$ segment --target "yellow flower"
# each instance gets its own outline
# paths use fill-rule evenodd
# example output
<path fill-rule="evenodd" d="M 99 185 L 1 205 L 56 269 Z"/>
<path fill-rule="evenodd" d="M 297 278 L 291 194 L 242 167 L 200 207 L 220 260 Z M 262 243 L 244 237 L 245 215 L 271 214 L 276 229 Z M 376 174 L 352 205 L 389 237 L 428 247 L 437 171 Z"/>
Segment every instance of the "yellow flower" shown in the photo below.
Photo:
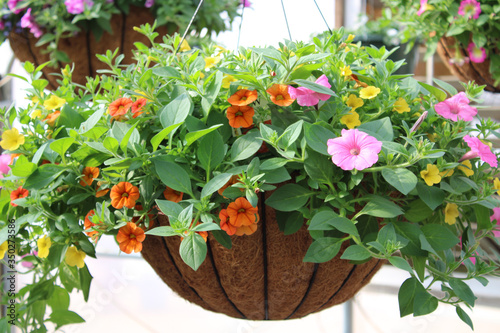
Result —
<path fill-rule="evenodd" d="M 470 161 L 468 160 L 466 160 L 462 162 L 461 163 L 457 168 L 460 170 L 468 177 L 472 176 L 474 173 L 474 171 L 472 169 L 472 165 Z"/>
<path fill-rule="evenodd" d="M 495 178 L 494 181 L 494 189 L 497 190 L 497 194 L 500 195 L 500 182 L 499 178 Z"/>
<path fill-rule="evenodd" d="M 436 142 L 437 137 L 438 139 L 438 134 L 436 133 L 431 133 L 433 134 L 427 133 L 427 138 L 432 142 Z"/>
<path fill-rule="evenodd" d="M 342 67 L 340 68 L 341 72 L 341 75 L 347 77 L 347 76 L 351 76 L 352 74 L 352 70 L 351 72 L 350 66 L 344 66 L 346 67 Z"/>
<path fill-rule="evenodd" d="M 39 100 L 38 96 L 34 95 L 31 97 L 32 104 L 33 102 L 34 104 L 39 102 Z"/>
<path fill-rule="evenodd" d="M 422 177 L 428 186 L 432 186 L 433 184 L 437 184 L 441 182 L 441 177 L 439 174 L 439 170 L 437 166 L 432 164 L 427 164 L 427 169 L 420 172 L 421 177 Z"/>
<path fill-rule="evenodd" d="M 224 75 L 223 79 L 222 80 L 222 87 L 226 89 L 229 89 L 231 81 L 232 82 L 234 82 L 238 80 L 234 77 L 230 75 Z"/>
<path fill-rule="evenodd" d="M 41 110 L 39 109 L 37 109 L 31 113 L 30 116 L 31 119 L 41 118 L 42 116 Z"/>
<path fill-rule="evenodd" d="M 359 119 L 359 115 L 357 112 L 353 111 L 348 114 L 343 116 L 340 120 L 341 123 L 345 125 L 350 129 L 352 129 L 356 127 L 357 126 L 361 125 L 361 123 Z"/>
<path fill-rule="evenodd" d="M 219 49 L 219 51 L 217 55 L 219 55 L 223 53 L 227 53 L 228 51 L 227 49 L 221 46 L 216 45 L 215 48 Z"/>
<path fill-rule="evenodd" d="M 65 257 L 65 262 L 70 266 L 75 266 L 75 265 L 80 268 L 83 268 L 85 264 L 84 261 L 86 254 L 82 251 L 78 250 L 75 246 L 71 246 L 67 251 Z"/>
<path fill-rule="evenodd" d="M 213 67 L 220 61 L 220 57 L 218 56 L 214 57 L 207 57 L 203 60 L 205 60 L 205 69 L 207 69 Z"/>
<path fill-rule="evenodd" d="M 0 259 L 2 259 L 5 255 L 6 251 L 7 253 L 8 247 L 8 241 L 6 241 L 0 245 Z"/>
<path fill-rule="evenodd" d="M 351 34 L 349 34 L 346 40 L 346 42 L 348 42 L 352 41 L 355 37 L 355 35 Z"/>
<path fill-rule="evenodd" d="M 179 49 L 180 52 L 183 52 L 191 50 L 191 48 L 187 41 L 187 40 L 184 39 L 181 44 L 181 45 Z"/>
<path fill-rule="evenodd" d="M 51 95 L 49 99 L 46 100 L 43 104 L 46 109 L 50 111 L 51 110 L 57 109 L 64 105 L 66 102 L 66 100 L 59 97 L 55 95 Z"/>
<path fill-rule="evenodd" d="M 364 105 L 364 103 L 362 99 L 357 97 L 353 94 L 350 94 L 347 100 L 346 105 L 352 108 L 351 111 L 353 111 L 358 108 Z"/>
<path fill-rule="evenodd" d="M 0 145 L 3 149 L 8 150 L 16 150 L 20 145 L 24 144 L 25 140 L 25 139 L 24 135 L 20 134 L 17 128 L 13 128 L 3 132 L 2 136 L 2 140 L 0 141 Z"/>
<path fill-rule="evenodd" d="M 452 225 L 456 223 L 456 219 L 459 215 L 458 207 L 456 204 L 452 203 L 448 203 L 446 207 L 444 212 L 445 214 L 445 222 L 450 225 Z"/>
<path fill-rule="evenodd" d="M 62 72 L 63 76 L 68 77 L 70 73 L 69 66 L 66 66 L 63 70 L 62 68 L 61 74 Z"/>
<path fill-rule="evenodd" d="M 400 97 L 394 104 L 393 112 L 394 110 L 400 114 L 407 112 L 410 112 L 410 109 L 408 104 L 404 98 Z"/>
<path fill-rule="evenodd" d="M 46 236 L 43 237 L 37 240 L 38 252 L 38 257 L 42 258 L 46 258 L 48 256 L 50 247 L 51 247 L 52 243 L 50 238 Z"/>
<path fill-rule="evenodd" d="M 350 50 L 349 46 L 348 48 L 347 46 L 344 50 L 345 52 L 349 52 Z"/>
<path fill-rule="evenodd" d="M 439 174 L 442 178 L 447 177 L 451 177 L 454 173 L 454 169 L 447 169 L 439 173 Z"/>
<path fill-rule="evenodd" d="M 380 92 L 381 91 L 379 88 L 372 86 L 368 86 L 368 87 L 361 89 L 359 94 L 361 98 L 366 99 L 372 99 L 376 97 Z"/>

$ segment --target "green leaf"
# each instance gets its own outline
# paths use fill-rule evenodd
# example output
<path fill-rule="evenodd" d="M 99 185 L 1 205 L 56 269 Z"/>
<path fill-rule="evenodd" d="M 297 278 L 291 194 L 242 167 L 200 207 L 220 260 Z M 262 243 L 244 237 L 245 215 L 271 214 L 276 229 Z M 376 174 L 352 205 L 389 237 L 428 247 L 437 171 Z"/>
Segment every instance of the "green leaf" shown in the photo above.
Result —
<path fill-rule="evenodd" d="M 127 148 L 128 147 L 132 147 L 134 143 L 138 143 L 140 139 L 140 135 L 137 129 L 136 128 L 139 123 L 140 122 L 136 122 L 133 126 L 130 127 L 121 140 L 120 145 L 121 150 L 126 154 Z"/>
<path fill-rule="evenodd" d="M 119 145 L 118 141 L 114 138 L 112 137 L 106 137 L 103 141 L 103 146 L 110 152 L 114 154 L 117 154 Z"/>
<path fill-rule="evenodd" d="M 37 169 L 27 178 L 26 182 L 23 187 L 28 190 L 35 189 L 40 189 L 46 186 L 56 179 L 60 175 L 66 170 L 65 167 L 52 164 L 46 164 L 41 166 L 41 167 Z"/>
<path fill-rule="evenodd" d="M 87 265 L 85 263 L 85 266 L 79 270 L 80 284 L 81 282 L 80 289 L 82 290 L 84 298 L 84 299 L 87 303 L 88 301 L 90 290 L 91 282 L 93 278 L 88 269 Z"/>
<path fill-rule="evenodd" d="M 231 179 L 232 175 L 232 174 L 228 173 L 224 173 L 216 176 L 209 181 L 203 188 L 201 192 L 201 198 L 203 198 L 209 196 L 213 193 L 217 191 L 225 185 Z"/>
<path fill-rule="evenodd" d="M 490 230 L 493 226 L 490 219 L 490 214 L 491 210 L 483 206 L 476 204 L 477 205 L 473 205 L 473 208 L 476 216 L 476 220 L 478 228 L 478 230 Z"/>
<path fill-rule="evenodd" d="M 179 215 L 183 209 L 182 206 L 177 203 L 171 201 L 165 200 L 156 199 L 156 203 L 162 213 L 170 217 L 177 219 Z"/>
<path fill-rule="evenodd" d="M 25 178 L 30 176 L 37 168 L 36 164 L 28 161 L 28 160 L 25 155 L 20 155 L 14 165 L 14 166 L 11 167 L 12 173 L 14 176 L 21 177 Z"/>
<path fill-rule="evenodd" d="M 395 257 L 393 256 L 389 258 L 389 262 L 394 266 L 398 268 L 406 271 L 410 273 L 411 274 L 413 274 L 413 270 L 412 268 L 406 260 L 400 257 Z"/>
<path fill-rule="evenodd" d="M 285 235 L 289 235 L 293 234 L 299 230 L 301 229 L 304 224 L 304 218 L 302 213 L 298 212 L 291 212 L 285 222 L 284 229 L 283 231 Z"/>
<path fill-rule="evenodd" d="M 433 214 L 433 210 L 428 207 L 421 199 L 418 199 L 411 202 L 408 209 L 406 210 L 404 215 L 405 217 L 408 221 L 416 223 L 424 220 L 429 217 Z"/>
<path fill-rule="evenodd" d="M 280 138 L 281 142 L 285 148 L 286 149 L 296 141 L 300 135 L 304 121 L 303 120 L 299 120 L 288 127 L 286 129 L 283 133 Z"/>
<path fill-rule="evenodd" d="M 403 214 L 402 209 L 393 202 L 380 196 L 374 195 L 367 196 L 368 203 L 364 207 L 359 214 L 363 214 L 377 217 L 388 218 L 392 218 Z"/>
<path fill-rule="evenodd" d="M 394 134 L 391 121 L 389 117 L 384 117 L 384 118 L 366 123 L 360 125 L 356 128 L 374 137 L 380 141 L 392 141 L 394 137 Z"/>
<path fill-rule="evenodd" d="M 210 231 L 221 230 L 219 226 L 215 223 L 211 222 L 205 222 L 207 223 L 202 223 L 195 226 L 192 230 L 196 232 L 205 231 Z"/>
<path fill-rule="evenodd" d="M 191 132 L 186 134 L 185 138 L 186 140 L 186 147 L 190 146 L 191 144 L 195 142 L 202 137 L 222 126 L 223 126 L 223 124 L 220 124 L 212 126 L 210 128 L 202 130 Z"/>
<path fill-rule="evenodd" d="M 50 149 L 59 154 L 63 159 L 65 158 L 65 154 L 66 152 L 75 141 L 75 138 L 67 137 L 65 138 L 59 139 L 55 141 L 53 141 L 50 145 Z"/>
<path fill-rule="evenodd" d="M 449 249 L 459 243 L 459 239 L 450 229 L 445 226 L 438 224 L 428 224 L 421 227 L 421 230 L 425 236 L 427 240 L 434 250 L 441 251 Z"/>
<path fill-rule="evenodd" d="M 388 224 L 381 228 L 378 233 L 377 237 L 377 241 L 385 247 L 387 248 L 387 245 L 391 243 L 395 243 L 397 240 L 397 238 L 394 226 L 392 223 L 388 223 Z"/>
<path fill-rule="evenodd" d="M 183 239 L 180 245 L 179 253 L 184 262 L 194 270 L 196 271 L 203 262 L 206 256 L 207 252 L 207 246 L 203 238 L 199 234 L 195 233 L 191 233 L 191 234 Z"/>
<path fill-rule="evenodd" d="M 64 310 L 68 310 L 70 302 L 70 300 L 69 293 L 63 288 L 59 286 L 54 286 L 54 289 L 52 294 L 48 300 L 47 303 L 52 309 L 52 311 Z"/>
<path fill-rule="evenodd" d="M 174 124 L 170 126 L 165 128 L 154 136 L 151 140 L 151 144 L 153 149 L 153 152 L 156 151 L 161 142 L 173 131 L 183 124 L 182 122 L 180 123 Z"/>
<path fill-rule="evenodd" d="M 336 96 L 335 92 L 334 92 L 330 89 L 324 86 L 314 82 L 306 80 L 298 79 L 297 78 L 294 82 L 301 86 L 319 93 L 328 95 L 332 96 Z"/>
<path fill-rule="evenodd" d="M 291 179 L 290 175 L 285 167 L 281 167 L 273 170 L 268 171 L 267 170 L 261 180 L 266 182 L 266 184 L 276 184 L 284 182 Z"/>
<path fill-rule="evenodd" d="M 287 164 L 288 160 L 287 160 L 283 158 L 269 158 L 271 159 L 267 159 L 263 162 L 262 163 L 260 167 L 260 170 L 264 171 L 273 170 L 281 167 Z"/>
<path fill-rule="evenodd" d="M 212 79 L 207 87 L 206 86 L 205 92 L 202 96 L 202 101 L 201 103 L 203 111 L 204 116 L 208 116 L 212 105 L 216 98 L 219 93 L 222 84 L 223 72 L 217 71 L 214 77 L 212 74 L 211 77 Z"/>
<path fill-rule="evenodd" d="M 60 310 L 56 311 L 53 311 L 50 316 L 49 320 L 56 324 L 56 329 L 57 329 L 65 325 L 72 324 L 81 323 L 85 322 L 85 320 L 75 312 L 67 310 Z"/>
<path fill-rule="evenodd" d="M 464 282 L 462 280 L 455 278 L 450 278 L 449 283 L 450 286 L 458 297 L 463 300 L 472 307 L 474 307 L 475 301 L 477 298 L 474 294 L 470 287 Z"/>
<path fill-rule="evenodd" d="M 327 129 L 319 125 L 307 123 L 304 123 L 304 131 L 307 145 L 314 150 L 319 153 L 325 155 L 330 156 L 327 151 L 327 143 L 328 139 L 331 139 L 337 137 L 334 133 Z"/>
<path fill-rule="evenodd" d="M 327 157 L 314 151 L 308 151 L 308 155 L 304 163 L 305 172 L 306 171 L 310 178 L 320 183 L 327 184 L 331 184 L 334 174 L 334 166 L 332 162 L 330 157 Z"/>
<path fill-rule="evenodd" d="M 341 259 L 349 260 L 360 261 L 367 259 L 371 257 L 370 252 L 365 248 L 359 245 L 354 244 L 348 247 L 344 252 L 341 257 Z"/>
<path fill-rule="evenodd" d="M 387 182 L 393 186 L 400 192 L 406 195 L 416 187 L 418 180 L 414 173 L 406 169 L 402 168 L 395 169 L 382 169 L 382 175 Z"/>
<path fill-rule="evenodd" d="M 420 256 L 424 257 L 427 256 L 427 252 L 422 250 L 420 241 L 419 237 L 422 233 L 419 226 L 415 224 L 404 222 L 393 222 L 394 227 L 397 235 L 406 239 L 409 241 L 407 245 L 400 250 L 403 255 L 416 256 Z"/>
<path fill-rule="evenodd" d="M 192 194 L 191 182 L 188 173 L 181 167 L 175 163 L 158 159 L 153 160 L 155 167 L 156 171 L 162 182 L 169 187 L 177 191 L 184 192 L 182 193 Z"/>
<path fill-rule="evenodd" d="M 246 134 L 239 137 L 233 144 L 231 148 L 231 162 L 234 162 L 246 159 L 254 155 L 259 150 L 262 145 L 262 140 L 256 138 L 260 136 L 259 131 L 251 131 Z"/>
<path fill-rule="evenodd" d="M 224 143 L 221 136 L 218 132 L 212 132 L 203 137 L 200 141 L 197 153 L 200 164 L 201 167 L 206 170 L 214 170 L 223 161 L 225 153 Z"/>
<path fill-rule="evenodd" d="M 445 195 L 444 191 L 436 187 L 426 185 L 422 183 L 418 183 L 416 187 L 420 199 L 426 203 L 428 207 L 434 210 L 444 202 Z"/>
<path fill-rule="evenodd" d="M 212 234 L 217 241 L 219 243 L 225 247 L 225 248 L 230 249 L 232 248 L 232 243 L 231 238 L 225 231 L 219 230 L 214 230 L 216 231 L 212 231 Z"/>
<path fill-rule="evenodd" d="M 324 210 L 315 214 L 312 218 L 309 225 L 308 230 L 330 230 L 334 229 L 330 223 L 333 219 L 340 217 L 338 214 L 331 210 Z"/>
<path fill-rule="evenodd" d="M 456 308 L 456 312 L 460 319 L 465 323 L 473 330 L 474 330 L 473 323 L 471 319 L 466 312 L 457 305 Z"/>
<path fill-rule="evenodd" d="M 278 210 L 283 211 L 292 211 L 297 210 L 305 205 L 309 199 L 312 194 L 309 190 L 299 185 L 295 184 L 285 184 L 285 185 L 276 189 L 274 193 L 266 200 L 266 205 L 270 206 Z"/>
<path fill-rule="evenodd" d="M 445 100 L 447 96 L 445 92 L 442 90 L 438 88 L 425 83 L 419 81 L 418 84 L 419 84 L 430 93 L 433 95 L 441 102 Z"/>
<path fill-rule="evenodd" d="M 342 240 L 337 238 L 327 237 L 323 237 L 315 240 L 310 246 L 303 260 L 305 262 L 310 262 L 319 263 L 326 262 L 334 258 L 338 253 L 342 244 Z"/>
<path fill-rule="evenodd" d="M 413 313 L 413 307 L 415 296 L 418 290 L 424 288 L 420 283 L 415 277 L 411 277 L 404 281 L 399 290 L 398 295 L 399 306 L 400 312 L 400 316 L 403 317 Z"/>
<path fill-rule="evenodd" d="M 92 129 L 99 121 L 106 111 L 106 107 L 105 109 L 104 107 L 99 110 L 93 113 L 87 120 L 80 124 L 80 126 L 78 132 L 81 134 L 85 133 Z"/>
<path fill-rule="evenodd" d="M 165 67 L 157 67 L 153 68 L 153 74 L 166 78 L 176 78 L 181 79 L 182 77 L 178 71 L 178 70 L 172 67 L 168 66 L 163 66 Z"/>
<path fill-rule="evenodd" d="M 435 297 L 430 294 L 422 287 L 422 289 L 418 288 L 416 293 L 413 306 L 414 312 L 414 316 L 420 316 L 425 315 L 431 313 L 436 310 L 438 305 L 438 301 L 436 297 Z"/>
<path fill-rule="evenodd" d="M 193 110 L 193 104 L 190 97 L 187 93 L 183 93 L 173 100 L 159 111 L 159 118 L 163 128 L 167 128 L 175 124 L 182 123 Z"/>
<path fill-rule="evenodd" d="M 168 226 L 159 226 L 161 227 L 156 227 L 145 232 L 145 234 L 159 236 L 164 237 L 168 237 L 178 235 L 178 233 L 174 231 L 174 230 L 172 227 Z"/>
<path fill-rule="evenodd" d="M 450 84 L 444 81 L 440 80 L 436 78 L 433 78 L 433 81 L 439 86 L 449 93 L 449 94 L 453 96 L 457 94 L 458 93 L 457 89 Z"/>

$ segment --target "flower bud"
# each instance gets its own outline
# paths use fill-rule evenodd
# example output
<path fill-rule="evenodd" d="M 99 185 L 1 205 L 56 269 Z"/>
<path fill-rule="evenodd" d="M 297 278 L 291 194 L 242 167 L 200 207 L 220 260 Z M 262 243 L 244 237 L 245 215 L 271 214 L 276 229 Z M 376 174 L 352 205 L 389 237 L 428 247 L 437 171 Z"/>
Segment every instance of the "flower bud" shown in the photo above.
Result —
<path fill-rule="evenodd" d="M 419 128 L 427 116 L 428 112 L 429 111 L 424 111 L 423 113 L 417 120 L 410 130 L 410 133 L 412 133 L 419 129 Z"/>

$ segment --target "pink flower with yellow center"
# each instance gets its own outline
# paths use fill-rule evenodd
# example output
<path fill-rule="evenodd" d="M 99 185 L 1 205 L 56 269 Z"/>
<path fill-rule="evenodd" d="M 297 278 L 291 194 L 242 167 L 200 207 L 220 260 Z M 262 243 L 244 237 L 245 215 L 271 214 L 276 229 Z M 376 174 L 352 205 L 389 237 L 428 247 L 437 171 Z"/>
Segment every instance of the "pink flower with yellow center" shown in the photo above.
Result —
<path fill-rule="evenodd" d="M 493 209 L 493 214 L 490 218 L 491 222 L 494 222 L 496 219 L 496 225 L 495 229 L 497 229 L 493 231 L 494 236 L 496 237 L 500 237 L 500 207 L 496 207 L 494 208 Z"/>
<path fill-rule="evenodd" d="M 458 121 L 459 118 L 465 121 L 471 121 L 477 113 L 477 109 L 469 105 L 470 101 L 469 100 L 464 92 L 461 92 L 457 94 L 442 102 L 437 103 L 435 106 L 435 112 L 447 119 Z"/>
<path fill-rule="evenodd" d="M 458 14 L 465 17 L 474 19 L 478 19 L 481 12 L 480 4 L 478 1 L 474 0 L 462 0 L 459 7 Z"/>
<path fill-rule="evenodd" d="M 300 87 L 296 88 L 289 86 L 288 88 L 288 92 L 291 99 L 296 99 L 298 104 L 301 106 L 313 106 L 318 104 L 320 100 L 324 101 L 328 100 L 331 96 L 326 94 L 319 93 L 304 87 Z M 323 74 L 314 82 L 327 88 L 331 88 L 331 86 L 326 75 Z"/>
<path fill-rule="evenodd" d="M 428 6 L 427 4 L 428 0 L 421 0 L 420 3 L 420 7 L 418 11 L 417 10 L 417 15 L 420 16 L 426 11 Z"/>
<path fill-rule="evenodd" d="M 488 163 L 492 167 L 498 167 L 498 161 L 496 155 L 492 152 L 490 147 L 482 142 L 481 140 L 475 137 L 470 137 L 469 135 L 465 135 L 463 139 L 467 144 L 471 150 L 465 154 L 459 161 L 460 162 L 474 158 L 478 157 L 484 162 Z"/>
<path fill-rule="evenodd" d="M 470 61 L 474 62 L 475 63 L 481 63 L 485 61 L 487 57 L 486 50 L 482 47 L 477 47 L 475 43 L 471 42 L 468 46 L 468 50 Z"/>
<path fill-rule="evenodd" d="M 354 129 L 347 130 L 343 129 L 341 133 L 341 137 L 327 140 L 328 152 L 332 157 L 332 162 L 343 170 L 354 170 L 352 169 L 362 170 L 370 167 L 378 161 L 378 155 L 380 152 L 382 146 L 382 142 L 364 132 Z"/>

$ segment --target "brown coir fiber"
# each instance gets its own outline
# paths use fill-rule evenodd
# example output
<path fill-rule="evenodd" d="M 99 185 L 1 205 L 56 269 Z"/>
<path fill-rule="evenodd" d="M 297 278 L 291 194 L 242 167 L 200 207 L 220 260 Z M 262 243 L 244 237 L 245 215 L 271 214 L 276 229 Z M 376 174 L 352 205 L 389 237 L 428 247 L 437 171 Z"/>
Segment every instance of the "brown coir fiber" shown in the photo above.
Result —
<path fill-rule="evenodd" d="M 167 237 L 147 236 L 143 244 L 142 254 L 167 285 L 182 297 L 209 310 L 225 314 L 234 317 L 255 320 L 275 320 L 299 318 L 343 302 L 351 298 L 366 284 L 382 265 L 382 261 L 373 259 L 361 265 L 352 265 L 348 261 L 339 259 L 340 254 L 328 262 L 319 264 L 307 263 L 302 261 L 312 240 L 305 226 L 295 234 L 285 236 L 278 227 L 274 210 L 263 205 L 264 197 L 261 197 L 259 210 L 261 215 L 258 230 L 251 236 L 232 236 L 233 246 L 230 250 L 220 245 L 211 234 L 208 239 L 208 256 L 198 270 L 194 271 L 183 262 L 179 254 L 180 237 Z M 159 225 L 168 225 L 168 220 L 165 216 L 158 216 Z M 344 243 L 343 250 L 348 245 Z"/>
<path fill-rule="evenodd" d="M 147 37 L 133 30 L 133 27 L 148 23 L 152 25 L 154 22 L 154 18 L 147 8 L 131 7 L 130 11 L 131 15 L 119 14 L 113 15 L 110 21 L 113 34 L 104 32 L 101 38 L 97 41 L 91 32 L 82 32 L 70 38 L 64 38 L 59 41 L 58 49 L 67 53 L 75 67 L 72 78 L 75 83 L 85 85 L 87 76 L 95 77 L 97 69 L 110 69 L 106 65 L 97 59 L 96 54 L 105 54 L 107 50 L 113 51 L 119 47 L 119 54 L 126 55 L 121 64 L 132 64 L 133 58 L 134 42 L 140 42 L 149 46 L 149 41 Z M 39 47 L 34 46 L 39 40 L 25 30 L 20 33 L 11 32 L 8 38 L 12 49 L 15 55 L 21 62 L 30 61 L 37 66 L 50 60 L 49 56 L 45 51 L 46 44 Z M 67 64 L 59 63 L 60 69 L 46 66 L 43 70 L 43 78 L 49 81 L 48 89 L 55 89 L 60 85 L 56 83 L 59 77 L 50 74 L 59 72 Z M 163 26 L 156 29 L 160 34 L 159 38 L 167 33 L 167 29 Z"/>
<path fill-rule="evenodd" d="M 492 77 L 489 70 L 490 66 L 490 62 L 488 58 L 483 63 L 475 63 L 471 61 L 465 62 L 461 65 L 450 62 L 454 57 L 456 52 L 461 52 L 463 56 L 468 57 L 469 53 L 467 49 L 463 48 L 459 50 L 455 50 L 455 39 L 452 37 L 442 37 L 438 43 L 437 52 L 446 65 L 454 75 L 458 77 L 462 82 L 474 81 L 479 85 L 486 85 L 485 89 L 494 92 L 500 92 L 500 85 L 495 85 L 495 81 Z M 496 53 L 500 53 L 498 49 Z"/>

